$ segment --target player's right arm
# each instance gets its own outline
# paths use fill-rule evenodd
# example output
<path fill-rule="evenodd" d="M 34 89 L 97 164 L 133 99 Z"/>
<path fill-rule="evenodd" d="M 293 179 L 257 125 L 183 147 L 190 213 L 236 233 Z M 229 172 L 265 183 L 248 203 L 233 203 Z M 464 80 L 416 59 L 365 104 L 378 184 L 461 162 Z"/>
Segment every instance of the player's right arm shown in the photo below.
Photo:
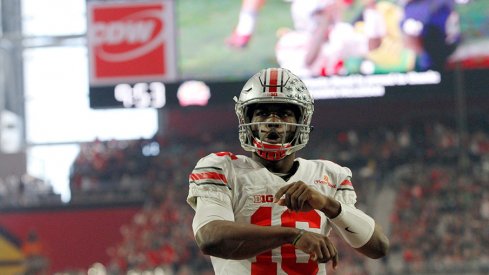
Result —
<path fill-rule="evenodd" d="M 286 243 L 292 243 L 293 239 L 300 233 L 296 228 L 267 227 L 249 224 L 237 223 L 230 219 L 226 219 L 224 211 L 219 211 L 216 207 L 216 203 L 204 198 L 198 198 L 196 213 L 193 224 L 197 244 L 203 253 L 209 255 L 227 259 L 244 259 L 252 257 Z M 210 214 L 213 218 L 203 220 L 204 224 L 200 224 L 201 216 Z"/>

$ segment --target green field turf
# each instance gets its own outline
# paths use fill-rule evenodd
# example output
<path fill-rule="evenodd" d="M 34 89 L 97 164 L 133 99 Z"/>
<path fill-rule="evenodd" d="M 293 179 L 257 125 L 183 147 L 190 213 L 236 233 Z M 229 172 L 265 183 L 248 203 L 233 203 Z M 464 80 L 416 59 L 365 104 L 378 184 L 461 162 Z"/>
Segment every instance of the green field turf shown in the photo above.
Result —
<path fill-rule="evenodd" d="M 241 79 L 255 73 L 262 68 L 272 66 L 277 66 L 274 56 L 274 49 L 276 41 L 275 32 L 279 27 L 291 27 L 290 4 L 281 0 L 269 0 L 261 11 L 255 34 L 247 48 L 240 50 L 227 48 L 224 42 L 226 38 L 232 31 L 237 24 L 241 0 L 214 0 L 210 1 L 192 0 L 178 0 L 176 4 L 178 29 L 177 34 L 180 68 L 183 78 L 215 79 L 222 77 L 229 79 Z"/>

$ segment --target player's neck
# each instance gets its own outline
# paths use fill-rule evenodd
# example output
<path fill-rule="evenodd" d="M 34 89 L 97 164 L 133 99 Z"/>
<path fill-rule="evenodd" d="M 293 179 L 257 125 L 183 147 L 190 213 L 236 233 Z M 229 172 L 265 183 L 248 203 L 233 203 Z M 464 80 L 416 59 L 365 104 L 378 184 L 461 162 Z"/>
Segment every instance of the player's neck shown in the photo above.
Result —
<path fill-rule="evenodd" d="M 270 161 L 262 158 L 255 153 L 253 153 L 252 158 L 254 160 L 258 162 L 267 168 L 270 172 L 275 173 L 281 173 L 286 174 L 290 173 L 293 167 L 295 158 L 295 153 L 293 153 L 285 157 L 284 159 L 276 161 Z"/>

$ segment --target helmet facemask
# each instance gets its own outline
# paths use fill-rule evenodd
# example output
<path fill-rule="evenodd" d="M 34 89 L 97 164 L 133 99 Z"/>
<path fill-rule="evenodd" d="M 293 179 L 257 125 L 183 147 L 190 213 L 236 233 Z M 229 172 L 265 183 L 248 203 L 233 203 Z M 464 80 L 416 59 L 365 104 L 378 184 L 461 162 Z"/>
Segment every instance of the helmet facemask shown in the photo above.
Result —
<path fill-rule="evenodd" d="M 281 68 L 270 68 L 262 71 L 251 78 L 245 85 L 239 98 L 235 98 L 236 102 L 235 107 L 239 122 L 239 136 L 241 144 L 244 150 L 254 152 L 264 159 L 272 161 L 278 161 L 295 152 L 301 149 L 307 144 L 311 130 L 310 122 L 313 111 L 313 100 L 309 93 L 300 79 L 289 71 Z M 285 104 L 293 109 L 296 119 L 296 123 L 280 122 L 251 122 L 251 112 L 258 104 Z M 274 131 L 280 138 L 275 138 L 273 142 L 268 142 L 266 135 L 273 134 Z M 261 131 L 267 124 L 271 126 L 269 131 Z M 273 82 L 274 77 L 280 80 Z"/>
<path fill-rule="evenodd" d="M 301 124 L 282 122 L 251 122 L 240 125 L 240 136 L 242 131 L 245 132 L 246 138 L 245 147 L 248 147 L 248 151 L 254 151 L 261 157 L 268 160 L 280 160 L 284 158 L 288 155 L 300 149 L 297 144 L 297 140 L 300 135 L 300 131 L 297 129 L 305 127 Z M 271 129 L 279 129 L 277 130 L 261 131 L 258 129 L 266 127 L 270 124 L 274 124 L 278 126 Z M 275 139 L 274 143 L 266 141 L 267 138 Z M 273 137 L 275 134 L 277 138 Z"/>

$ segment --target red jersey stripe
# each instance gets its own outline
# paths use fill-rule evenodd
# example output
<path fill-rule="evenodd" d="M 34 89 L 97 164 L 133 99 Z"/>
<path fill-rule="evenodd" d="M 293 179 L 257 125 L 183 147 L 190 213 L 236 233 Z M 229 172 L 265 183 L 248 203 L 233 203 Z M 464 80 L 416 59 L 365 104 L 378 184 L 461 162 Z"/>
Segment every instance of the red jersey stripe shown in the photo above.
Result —
<path fill-rule="evenodd" d="M 215 172 L 203 172 L 201 173 L 194 173 L 189 176 L 191 180 L 195 180 L 193 181 L 207 179 L 219 180 L 226 184 L 227 184 L 227 180 L 225 176 L 225 175 Z"/>
<path fill-rule="evenodd" d="M 340 186 L 346 186 L 344 185 L 348 186 L 352 186 L 352 184 L 350 180 L 348 179 L 346 179 L 342 182 L 341 182 Z"/>

